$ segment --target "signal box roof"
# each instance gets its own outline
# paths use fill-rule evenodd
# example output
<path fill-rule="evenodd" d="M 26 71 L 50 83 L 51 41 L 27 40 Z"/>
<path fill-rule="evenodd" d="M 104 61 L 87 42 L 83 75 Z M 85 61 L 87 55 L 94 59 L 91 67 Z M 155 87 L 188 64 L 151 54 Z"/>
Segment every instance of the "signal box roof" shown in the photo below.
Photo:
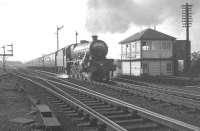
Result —
<path fill-rule="evenodd" d="M 140 32 L 136 33 L 133 35 L 125 39 L 120 42 L 119 43 L 119 44 L 123 44 L 132 42 L 140 40 L 173 40 L 177 39 L 169 35 L 163 33 L 156 30 L 154 30 L 149 28 L 147 29 L 146 29 Z"/>

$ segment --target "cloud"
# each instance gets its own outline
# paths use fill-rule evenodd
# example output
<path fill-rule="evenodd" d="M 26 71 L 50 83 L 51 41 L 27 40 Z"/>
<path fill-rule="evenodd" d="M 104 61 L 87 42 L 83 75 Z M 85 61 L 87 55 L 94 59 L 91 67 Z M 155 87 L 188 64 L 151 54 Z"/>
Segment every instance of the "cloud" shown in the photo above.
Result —
<path fill-rule="evenodd" d="M 89 0 L 88 3 L 88 7 L 86 23 L 86 27 L 89 32 L 97 33 L 102 32 L 100 33 L 107 32 L 114 33 L 119 32 L 117 33 L 122 33 L 128 30 L 130 26 L 130 25 L 143 26 L 149 26 L 162 24 L 164 21 L 170 18 L 179 19 L 181 19 L 181 5 L 185 3 L 185 1 L 181 0 L 171 1 L 173 0 L 147 0 L 149 1 L 143 0 L 138 1 L 130 0 Z M 189 2 L 193 4 L 193 12 L 194 14 L 199 11 L 200 0 L 192 0 Z"/>

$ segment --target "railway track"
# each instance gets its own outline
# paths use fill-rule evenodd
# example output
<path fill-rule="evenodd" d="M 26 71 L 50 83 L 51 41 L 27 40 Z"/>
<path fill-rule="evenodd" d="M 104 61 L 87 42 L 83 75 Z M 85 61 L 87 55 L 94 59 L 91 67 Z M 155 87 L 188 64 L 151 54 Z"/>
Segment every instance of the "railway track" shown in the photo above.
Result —
<path fill-rule="evenodd" d="M 142 92 L 146 92 L 147 94 L 147 97 L 151 97 L 151 95 L 148 95 L 148 93 L 152 93 L 161 96 L 171 97 L 170 99 L 175 97 L 184 103 L 181 104 L 188 106 L 187 105 L 189 106 L 187 107 L 191 107 L 195 108 L 200 109 L 199 101 L 200 99 L 200 93 L 199 93 L 195 91 L 187 90 L 176 88 L 166 87 L 166 86 L 164 87 L 156 85 L 146 83 L 120 78 L 122 79 L 113 80 L 109 83 L 111 86 L 107 85 L 109 84 L 104 84 L 105 86 L 109 86 L 109 87 L 114 88 L 118 88 L 115 86 L 117 86 L 122 90 L 126 90 L 130 92 L 134 89 Z M 51 75 L 56 75 L 52 73 L 49 73 L 45 72 L 46 74 Z M 111 87 L 113 83 L 115 87 Z M 96 82 L 96 83 L 101 85 L 101 83 Z M 176 104 L 177 104 L 177 102 L 173 103 Z M 167 102 L 166 98 L 165 101 Z M 152 97 L 154 97 L 153 95 Z M 179 102 L 178 104 L 180 104 Z"/>
<path fill-rule="evenodd" d="M 147 107 L 149 109 L 148 105 L 149 106 L 156 105 L 154 106 L 158 108 L 156 109 L 152 109 L 162 114 L 166 114 L 172 117 L 177 118 L 184 121 L 188 121 L 190 123 L 195 123 L 199 125 L 197 121 L 199 121 L 199 104 L 198 100 L 192 100 L 187 98 L 174 95 L 169 95 L 168 93 L 153 92 L 150 90 L 145 90 L 141 88 L 137 87 L 136 89 L 132 89 L 133 85 L 129 86 L 127 86 L 127 82 L 124 86 L 115 86 L 102 83 L 94 82 L 90 84 L 90 89 L 115 97 L 125 100 L 130 99 L 132 99 L 127 102 L 131 102 L 139 98 L 145 99 L 145 105 L 140 103 L 138 104 L 141 105 L 145 108 Z M 80 85 L 84 85 L 88 87 L 88 82 L 75 80 L 70 80 L 74 83 L 78 83 Z M 94 87 L 98 86 L 98 88 Z"/>
<path fill-rule="evenodd" d="M 188 110 L 191 114 L 192 110 L 194 112 L 198 110 L 200 110 L 200 94 L 196 92 L 189 91 L 181 89 L 177 89 L 157 87 L 144 85 L 144 82 L 143 85 L 138 85 L 121 82 L 117 81 L 113 81 L 112 83 L 117 83 L 117 87 L 115 84 L 114 86 L 112 85 L 96 82 L 93 83 L 99 86 L 102 85 L 102 86 L 107 87 L 105 88 L 100 87 L 103 89 L 101 90 L 109 90 L 107 88 L 118 90 L 122 92 L 139 95 L 147 97 L 151 99 L 155 99 L 159 101 L 163 101 L 163 102 L 171 104 L 178 105 L 188 108 Z M 81 81 L 74 81 L 74 83 L 81 83 L 78 85 L 84 85 L 85 83 Z M 187 110 L 187 109 L 183 109 L 186 110 Z M 102 89 L 98 89 L 100 90 Z"/>
<path fill-rule="evenodd" d="M 162 92 L 164 93 L 173 95 L 178 96 L 185 98 L 196 100 L 200 100 L 200 93 L 195 90 L 192 90 L 188 88 L 182 87 L 174 87 L 158 85 L 146 83 L 140 82 L 137 81 L 124 78 L 116 78 L 118 79 L 114 79 L 113 82 L 124 85 L 126 84 L 127 85 L 130 87 L 130 86 L 137 87 L 141 87 L 139 88 L 149 90 Z"/>
<path fill-rule="evenodd" d="M 124 78 L 128 79 L 135 80 L 142 82 L 154 83 L 161 84 L 171 85 L 172 87 L 172 85 L 181 86 L 195 85 L 199 85 L 200 83 L 200 82 L 197 78 L 196 80 L 188 78 L 173 76 L 152 76 L 138 77 L 122 76 L 118 77 L 120 78 Z"/>
<path fill-rule="evenodd" d="M 47 79 L 35 77 L 32 76 L 24 77 L 22 78 L 38 84 L 38 80 L 43 83 L 43 85 L 39 84 L 39 86 L 45 88 L 55 95 L 62 99 L 62 104 L 67 98 L 71 100 L 71 103 L 74 102 L 73 105 L 75 105 L 80 109 L 74 108 L 76 109 L 73 115 L 77 116 L 79 114 L 86 114 L 80 112 L 86 111 L 87 116 L 92 114 L 93 118 L 95 118 L 95 121 L 99 121 L 96 124 L 100 121 L 101 125 L 99 128 L 108 127 L 117 130 L 136 130 L 134 129 L 141 130 L 167 130 L 172 129 L 181 130 L 199 130 L 200 128 L 166 116 L 144 109 L 136 106 L 115 98 L 102 94 L 84 87 L 70 82 L 68 82 L 64 81 L 56 79 Z M 90 121 L 89 124 L 84 124 L 88 126 L 92 124 Z M 51 89 L 45 87 L 50 85 Z M 83 119 L 85 118 L 85 115 L 80 118 Z M 123 129 L 116 129 L 120 127 Z M 92 112 L 88 112 L 88 110 L 91 111 Z"/>
<path fill-rule="evenodd" d="M 3 73 L 1 74 L 0 75 L 0 82 L 3 78 L 4 79 L 10 76 L 10 73 Z"/>

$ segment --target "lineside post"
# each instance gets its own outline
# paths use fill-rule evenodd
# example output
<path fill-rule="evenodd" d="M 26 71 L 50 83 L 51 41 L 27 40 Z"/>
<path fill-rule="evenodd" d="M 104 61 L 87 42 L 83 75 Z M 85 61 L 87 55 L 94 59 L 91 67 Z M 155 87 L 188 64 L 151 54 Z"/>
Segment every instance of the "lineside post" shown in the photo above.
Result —
<path fill-rule="evenodd" d="M 1 47 L 3 48 L 3 54 L 0 54 L 0 56 L 3 56 L 2 62 L 3 66 L 3 71 L 6 71 L 6 56 L 13 56 L 13 44 L 11 44 L 9 45 Z M 6 53 L 6 48 L 6 47 L 10 47 L 9 51 L 8 49 L 7 51 L 8 53 Z M 11 53 L 9 53 L 9 52 L 10 52 Z"/>

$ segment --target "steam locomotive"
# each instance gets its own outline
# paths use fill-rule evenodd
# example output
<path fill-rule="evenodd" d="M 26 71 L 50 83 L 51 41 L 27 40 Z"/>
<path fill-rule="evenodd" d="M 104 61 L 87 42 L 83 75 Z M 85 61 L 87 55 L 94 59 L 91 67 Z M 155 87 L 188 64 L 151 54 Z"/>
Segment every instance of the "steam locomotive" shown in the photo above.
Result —
<path fill-rule="evenodd" d="M 80 43 L 78 43 L 72 44 L 57 51 L 52 53 L 33 60 L 27 63 L 27 66 L 31 68 L 49 71 L 52 72 L 65 73 L 70 77 L 75 78 L 92 80 L 97 81 L 108 81 L 112 75 L 112 74 L 115 69 L 114 63 L 113 59 L 107 59 L 106 56 L 108 52 L 108 48 L 106 43 L 102 40 L 99 40 L 97 36 L 92 36 L 92 41 L 81 40 Z"/>

